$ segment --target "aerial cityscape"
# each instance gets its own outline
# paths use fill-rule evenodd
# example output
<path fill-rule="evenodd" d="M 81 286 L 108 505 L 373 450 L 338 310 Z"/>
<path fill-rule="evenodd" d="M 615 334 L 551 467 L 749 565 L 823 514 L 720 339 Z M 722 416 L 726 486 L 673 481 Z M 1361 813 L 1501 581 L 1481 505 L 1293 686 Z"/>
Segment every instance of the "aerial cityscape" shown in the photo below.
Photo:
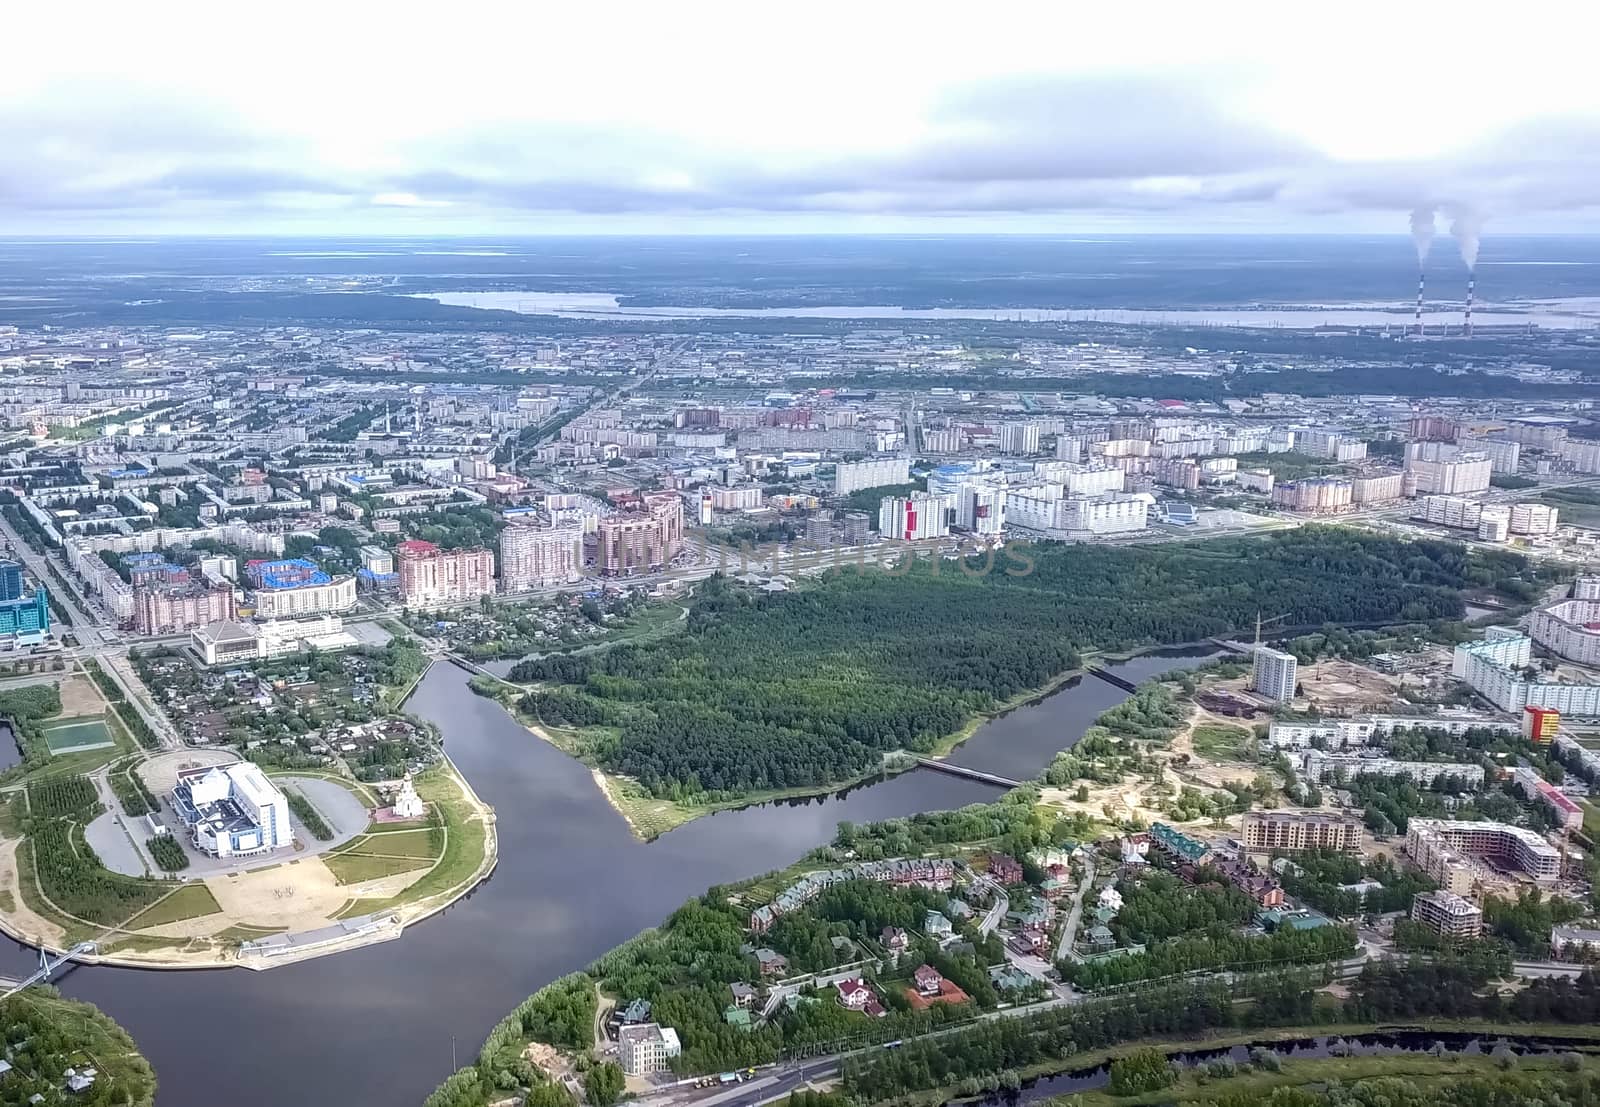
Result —
<path fill-rule="evenodd" d="M 1495 72 L 1481 113 L 1397 138 L 1388 97 L 1418 98 L 1490 46 L 1430 11 L 1387 13 L 1388 27 L 1231 27 L 1184 12 L 1136 28 L 1125 14 L 1013 11 L 925 29 L 873 10 L 735 26 L 705 10 L 529 15 L 473 3 L 423 29 L 308 8 L 262 24 L 230 10 L 206 33 L 122 11 L 81 32 L 42 10 L 19 18 L 20 57 L 1 100 L 0 489 L 0 1105 L 422 1104 L 426 1107 L 909 1107 L 1556 1104 L 1600 1100 L 1600 199 L 1582 32 Z M 1372 90 L 1330 93 L 1355 53 L 1376 73 Z M 1059 57 L 1065 35 L 1105 39 L 1096 61 Z M 320 87 L 285 87 L 276 65 L 293 54 Z M 1282 55 L 1289 34 L 1320 36 L 1308 58 Z M 1517 20 L 1499 48 L 1535 42 Z"/>

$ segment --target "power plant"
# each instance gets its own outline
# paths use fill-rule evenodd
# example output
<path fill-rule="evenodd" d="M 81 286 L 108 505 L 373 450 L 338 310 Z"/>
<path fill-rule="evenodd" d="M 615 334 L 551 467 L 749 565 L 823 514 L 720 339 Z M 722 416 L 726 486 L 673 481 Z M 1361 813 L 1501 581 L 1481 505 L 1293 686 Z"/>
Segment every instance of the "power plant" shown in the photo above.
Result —
<path fill-rule="evenodd" d="M 1472 334 L 1472 317 L 1475 295 L 1475 272 L 1481 237 L 1482 217 L 1471 207 L 1459 207 L 1453 211 L 1451 231 L 1468 271 L 1463 327 L 1464 336 L 1470 338 Z M 1410 216 L 1410 233 L 1417 252 L 1419 274 L 1417 296 L 1412 333 L 1417 338 L 1425 333 L 1423 314 L 1427 258 L 1435 235 L 1435 207 L 1424 205 L 1414 209 Z"/>

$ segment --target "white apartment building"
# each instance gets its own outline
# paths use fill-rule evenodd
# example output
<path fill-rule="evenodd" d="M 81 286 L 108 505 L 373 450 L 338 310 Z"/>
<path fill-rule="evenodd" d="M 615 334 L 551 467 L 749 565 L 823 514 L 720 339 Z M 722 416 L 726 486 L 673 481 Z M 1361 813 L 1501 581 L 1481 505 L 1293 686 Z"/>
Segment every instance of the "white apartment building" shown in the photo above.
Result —
<path fill-rule="evenodd" d="M 955 494 L 956 504 L 954 515 L 956 528 L 974 534 L 992 536 L 1002 534 L 1005 522 L 1006 490 L 985 484 L 962 484 Z"/>
<path fill-rule="evenodd" d="M 731 487 L 713 486 L 710 490 L 711 504 L 714 511 L 738 511 L 761 508 L 763 495 L 761 486 L 749 486 Z"/>
<path fill-rule="evenodd" d="M 571 583 L 581 579 L 584 565 L 583 530 L 580 525 L 568 524 L 548 528 L 514 523 L 502 530 L 499 546 L 502 592 L 513 593 Z"/>
<path fill-rule="evenodd" d="M 1414 518 L 1436 525 L 1457 529 L 1476 529 L 1480 526 L 1483 505 L 1477 501 L 1453 496 L 1429 495 L 1421 498 L 1414 507 L 1412 513 Z"/>
<path fill-rule="evenodd" d="M 1554 534 L 1557 529 L 1559 514 L 1558 509 L 1544 504 L 1534 503 L 1518 503 L 1511 506 L 1509 517 L 1509 530 L 1511 534 L 1535 536 L 1545 536 Z"/>
<path fill-rule="evenodd" d="M 836 494 L 845 495 L 858 490 L 876 487 L 906 484 L 910 482 L 910 460 L 903 457 L 890 457 L 854 462 L 840 462 L 836 465 L 834 490 Z"/>
<path fill-rule="evenodd" d="M 326 583 L 279 589 L 258 589 L 253 593 L 256 617 L 264 619 L 279 619 L 346 611 L 354 607 L 357 601 L 356 582 L 354 576 L 338 576 Z"/>
<path fill-rule="evenodd" d="M 1275 748 L 1293 750 L 1310 749 L 1319 743 L 1329 751 L 1358 748 L 1377 743 L 1396 731 L 1423 730 L 1439 730 L 1458 737 L 1473 729 L 1488 729 L 1507 734 L 1518 733 L 1518 723 L 1475 713 L 1455 712 L 1448 715 L 1413 716 L 1401 715 L 1371 715 L 1313 722 L 1272 722 L 1265 742 Z"/>
<path fill-rule="evenodd" d="M 1559 656 L 1583 664 L 1600 666 L 1600 599 L 1571 598 L 1540 608 L 1533 613 L 1529 624 L 1531 639 Z"/>
<path fill-rule="evenodd" d="M 1024 456 L 1038 453 L 1040 448 L 1040 427 L 1033 423 L 1006 423 L 999 430 L 999 447 L 1003 454 Z"/>
<path fill-rule="evenodd" d="M 1457 782 L 1459 787 L 1470 790 L 1479 790 L 1483 785 L 1485 775 L 1482 766 L 1443 762 L 1413 762 L 1349 753 L 1332 753 L 1310 748 L 1301 755 L 1301 767 L 1304 778 L 1314 784 L 1343 775 L 1347 781 L 1362 775 L 1406 778 L 1422 787 L 1428 787 L 1441 778 L 1449 778 Z"/>
<path fill-rule="evenodd" d="M 1495 542 L 1506 542 L 1510 534 L 1510 511 L 1503 507 L 1489 506 L 1482 509 L 1476 535 L 1480 541 Z"/>
<path fill-rule="evenodd" d="M 1287 703 L 1293 699 L 1297 680 L 1297 660 L 1294 655 L 1263 646 L 1256 646 L 1253 653 L 1251 689 L 1277 703 Z"/>
<path fill-rule="evenodd" d="M 911 541 L 948 536 L 949 532 L 947 503 L 945 497 L 915 494 L 909 497 L 887 497 L 880 503 L 879 522 L 880 535 L 885 539 Z"/>
<path fill-rule="evenodd" d="M 1485 491 L 1489 488 L 1493 462 L 1483 453 L 1446 442 L 1423 441 L 1409 443 L 1406 450 L 1405 470 L 1414 477 L 1417 494 L 1459 495 Z"/>
<path fill-rule="evenodd" d="M 1453 652 L 1452 672 L 1501 709 L 1519 715 L 1526 706 L 1550 707 L 1567 716 L 1590 718 L 1600 716 L 1600 684 L 1569 684 L 1523 677 L 1519 671 L 1530 664 L 1532 640 L 1512 629 L 1490 627 L 1484 640 L 1459 644 Z"/>
<path fill-rule="evenodd" d="M 1345 462 L 1363 459 L 1367 454 L 1367 446 L 1365 442 L 1336 431 L 1312 429 L 1296 432 L 1297 450 L 1312 456 L 1326 458 L 1340 462 Z"/>
<path fill-rule="evenodd" d="M 1033 466 L 1033 482 L 1026 479 L 1024 483 L 1041 482 L 1060 486 L 1064 495 L 1096 495 L 1125 491 L 1127 473 L 1119 466 L 1101 463 L 1087 465 L 1053 460 L 1036 462 Z"/>
<path fill-rule="evenodd" d="M 922 434 L 923 449 L 930 453 L 955 453 L 960 451 L 965 443 L 965 433 L 957 428 L 923 429 Z"/>

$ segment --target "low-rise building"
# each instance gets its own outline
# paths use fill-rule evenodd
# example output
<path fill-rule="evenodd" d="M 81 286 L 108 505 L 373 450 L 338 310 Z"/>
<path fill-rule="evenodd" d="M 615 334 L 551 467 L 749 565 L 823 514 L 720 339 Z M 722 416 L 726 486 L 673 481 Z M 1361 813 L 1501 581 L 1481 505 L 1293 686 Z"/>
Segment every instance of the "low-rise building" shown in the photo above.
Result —
<path fill-rule="evenodd" d="M 624 1025 L 618 1032 L 618 1053 L 620 1066 L 627 1075 L 639 1076 L 669 1071 L 672 1059 L 681 1054 L 681 1044 L 675 1030 L 655 1023 Z"/>
<path fill-rule="evenodd" d="M 1276 811 L 1253 811 L 1245 813 L 1241 831 L 1244 848 L 1249 852 L 1301 852 L 1311 850 L 1331 850 L 1350 853 L 1359 852 L 1362 833 L 1361 823 L 1344 816 L 1315 813 Z"/>

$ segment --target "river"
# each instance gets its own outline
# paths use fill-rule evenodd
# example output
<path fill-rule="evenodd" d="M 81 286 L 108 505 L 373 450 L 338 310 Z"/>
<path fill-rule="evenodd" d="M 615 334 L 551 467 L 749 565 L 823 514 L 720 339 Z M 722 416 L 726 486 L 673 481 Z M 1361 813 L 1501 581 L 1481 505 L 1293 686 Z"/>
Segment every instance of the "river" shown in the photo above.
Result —
<path fill-rule="evenodd" d="M 158 1073 L 160 1107 L 211 1107 L 221 1095 L 232 1106 L 418 1104 L 452 1068 L 452 1043 L 461 1062 L 471 1059 L 492 1025 L 527 995 L 655 923 L 710 885 L 745 878 L 789 864 L 809 849 L 829 841 L 839 820 L 869 822 L 990 800 L 1000 788 L 924 769 L 866 783 L 830 796 L 768 804 L 702 817 L 650 843 L 639 842 L 595 788 L 589 770 L 528 733 L 494 703 L 470 692 L 465 671 L 437 663 L 419 686 L 409 709 L 441 726 L 451 758 L 498 815 L 500 856 L 497 871 L 471 895 L 394 941 L 265 972 L 238 970 L 180 971 L 77 967 L 57 980 L 65 994 L 94 1002 L 130 1031 Z M 1033 775 L 1127 693 L 1094 677 L 1080 677 L 1045 698 L 986 723 L 952 758 L 958 763 L 1017 778 Z M 1210 648 L 1167 651 L 1108 666 L 1133 682 L 1216 655 Z M 0 975 L 25 976 L 37 959 L 33 951 L 7 940 L 0 948 Z"/>

